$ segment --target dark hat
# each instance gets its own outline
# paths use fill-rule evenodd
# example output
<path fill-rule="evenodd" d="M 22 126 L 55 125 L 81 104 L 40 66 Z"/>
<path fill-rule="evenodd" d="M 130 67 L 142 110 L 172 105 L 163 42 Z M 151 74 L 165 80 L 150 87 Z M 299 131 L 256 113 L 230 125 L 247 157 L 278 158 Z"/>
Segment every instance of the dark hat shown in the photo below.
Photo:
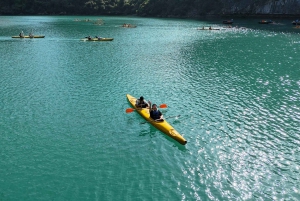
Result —
<path fill-rule="evenodd" d="M 143 100 L 145 98 L 142 96 L 141 95 L 140 100 Z"/>

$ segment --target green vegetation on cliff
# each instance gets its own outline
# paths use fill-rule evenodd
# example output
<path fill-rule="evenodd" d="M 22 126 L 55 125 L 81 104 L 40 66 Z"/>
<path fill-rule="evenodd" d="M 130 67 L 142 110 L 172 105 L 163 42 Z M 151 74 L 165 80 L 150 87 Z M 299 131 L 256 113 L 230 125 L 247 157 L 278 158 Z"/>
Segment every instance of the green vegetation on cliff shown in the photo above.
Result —
<path fill-rule="evenodd" d="M 216 15 L 225 14 L 270 14 L 274 13 L 289 14 L 300 14 L 300 0 L 219 0 L 149 0 L 0 0 L 0 14 L 5 15 L 34 15 L 38 14 L 53 15 L 63 14 L 70 15 L 127 15 L 150 16 L 158 16 L 165 17 L 169 16 L 180 17 L 191 17 L 212 14 Z"/>

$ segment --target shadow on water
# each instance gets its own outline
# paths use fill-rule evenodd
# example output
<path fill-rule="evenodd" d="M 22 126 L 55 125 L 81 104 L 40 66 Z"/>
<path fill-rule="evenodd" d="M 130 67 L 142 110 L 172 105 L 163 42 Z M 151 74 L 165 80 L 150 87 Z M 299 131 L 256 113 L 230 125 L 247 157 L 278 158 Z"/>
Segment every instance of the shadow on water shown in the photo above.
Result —
<path fill-rule="evenodd" d="M 187 151 L 187 150 L 186 146 L 181 144 L 175 140 L 158 130 L 153 126 L 152 125 L 148 125 L 148 126 L 142 129 L 140 135 L 138 135 L 143 137 L 147 136 L 150 136 L 151 139 L 159 140 L 161 138 L 156 138 L 160 135 L 162 136 L 171 143 L 173 144 L 173 147 L 175 147 L 179 149 L 181 151 Z"/>

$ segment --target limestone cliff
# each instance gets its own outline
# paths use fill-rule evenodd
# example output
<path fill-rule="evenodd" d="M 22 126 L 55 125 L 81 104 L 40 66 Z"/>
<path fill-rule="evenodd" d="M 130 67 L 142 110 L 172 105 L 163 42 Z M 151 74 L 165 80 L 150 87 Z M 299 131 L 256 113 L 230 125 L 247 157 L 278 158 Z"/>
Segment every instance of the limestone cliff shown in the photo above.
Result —
<path fill-rule="evenodd" d="M 300 14 L 300 0 L 241 0 L 237 1 L 233 0 L 222 0 L 223 6 L 222 13 L 225 14 L 284 14 L 293 15 Z"/>

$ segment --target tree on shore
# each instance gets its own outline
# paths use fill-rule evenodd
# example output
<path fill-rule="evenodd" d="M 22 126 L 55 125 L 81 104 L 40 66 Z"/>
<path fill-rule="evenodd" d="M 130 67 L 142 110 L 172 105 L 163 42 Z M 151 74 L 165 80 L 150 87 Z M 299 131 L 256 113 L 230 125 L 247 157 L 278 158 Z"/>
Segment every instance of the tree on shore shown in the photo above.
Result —
<path fill-rule="evenodd" d="M 300 14 L 300 0 L 288 0 L 284 1 L 284 5 L 277 0 L 213 0 L 215 1 L 207 0 L 0 0 L 0 15 L 57 15 L 61 14 L 68 15 L 138 15 L 138 16 L 185 17 L 198 16 L 210 14 L 215 15 L 220 15 L 226 13 L 231 14 L 242 13 L 246 14 L 251 13 L 255 14 L 261 12 L 265 14 L 277 13 L 294 14 Z"/>

